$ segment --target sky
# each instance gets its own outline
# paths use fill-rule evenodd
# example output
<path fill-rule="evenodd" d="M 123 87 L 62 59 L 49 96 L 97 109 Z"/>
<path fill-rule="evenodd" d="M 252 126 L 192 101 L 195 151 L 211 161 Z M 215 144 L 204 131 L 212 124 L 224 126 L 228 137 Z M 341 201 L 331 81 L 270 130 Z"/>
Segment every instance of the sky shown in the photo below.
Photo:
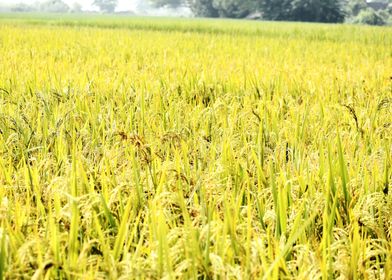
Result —
<path fill-rule="evenodd" d="M 135 8 L 138 1 L 139 2 L 143 0 L 118 0 L 118 4 L 117 9 L 118 11 L 131 10 Z M 65 2 L 70 5 L 71 5 L 76 2 L 80 3 L 83 7 L 83 9 L 93 9 L 90 4 L 95 0 L 62 0 Z M 0 0 L 0 4 L 8 4 L 23 3 L 32 4 L 36 2 L 40 2 L 40 0 Z"/>

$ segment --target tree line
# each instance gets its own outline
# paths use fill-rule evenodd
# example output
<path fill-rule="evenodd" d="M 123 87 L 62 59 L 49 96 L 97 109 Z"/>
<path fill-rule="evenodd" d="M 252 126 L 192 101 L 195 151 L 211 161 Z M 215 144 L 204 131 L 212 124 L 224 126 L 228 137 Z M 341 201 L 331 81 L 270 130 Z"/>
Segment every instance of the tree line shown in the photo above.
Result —
<path fill-rule="evenodd" d="M 154 5 L 158 7 L 166 6 L 170 7 L 187 6 L 191 9 L 195 16 L 202 17 L 218 17 L 237 18 L 256 17 L 266 20 L 289 21 L 324 22 L 331 23 L 337 23 L 346 21 L 356 23 L 360 23 L 382 25 L 392 22 L 392 0 L 376 0 L 372 1 L 362 0 L 148 0 Z"/>
<path fill-rule="evenodd" d="M 76 1 L 71 5 L 69 5 L 62 0 L 43 0 L 30 5 L 22 2 L 15 4 L 11 6 L 11 11 L 16 12 L 38 12 L 61 13 L 66 13 L 70 12 L 77 13 L 83 13 L 82 5 Z M 100 11 L 107 13 L 113 13 L 118 3 L 118 0 L 94 0 L 92 4 L 93 6 L 98 7 Z"/>
<path fill-rule="evenodd" d="M 196 17 L 248 18 L 281 21 L 295 21 L 318 22 L 336 23 L 345 22 L 379 25 L 392 24 L 392 0 L 283 0 L 143 0 L 148 4 L 156 8 L 164 7 L 169 8 L 188 7 Z M 45 0 L 38 5 L 31 6 L 24 4 L 14 5 L 14 11 L 69 12 L 81 12 L 81 6 L 76 3 L 70 7 L 62 0 Z M 100 11 L 106 13 L 113 13 L 118 3 L 118 0 L 94 0 L 92 5 L 99 8 Z"/>

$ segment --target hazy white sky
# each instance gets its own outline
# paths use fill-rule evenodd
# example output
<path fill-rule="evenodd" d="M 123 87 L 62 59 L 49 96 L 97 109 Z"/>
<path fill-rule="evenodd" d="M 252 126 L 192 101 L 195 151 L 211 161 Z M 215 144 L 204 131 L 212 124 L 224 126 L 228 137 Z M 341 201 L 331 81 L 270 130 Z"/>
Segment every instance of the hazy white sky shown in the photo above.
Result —
<path fill-rule="evenodd" d="M 130 10 L 132 9 L 137 5 L 135 4 L 144 0 L 118 0 L 118 5 L 117 10 Z M 70 5 L 71 5 L 76 2 L 80 3 L 83 7 L 85 9 L 91 9 L 91 3 L 95 0 L 62 0 L 65 2 Z M 10 4 L 21 3 L 21 2 L 25 3 L 32 4 L 36 2 L 40 2 L 40 0 L 0 0 L 0 4 Z"/>

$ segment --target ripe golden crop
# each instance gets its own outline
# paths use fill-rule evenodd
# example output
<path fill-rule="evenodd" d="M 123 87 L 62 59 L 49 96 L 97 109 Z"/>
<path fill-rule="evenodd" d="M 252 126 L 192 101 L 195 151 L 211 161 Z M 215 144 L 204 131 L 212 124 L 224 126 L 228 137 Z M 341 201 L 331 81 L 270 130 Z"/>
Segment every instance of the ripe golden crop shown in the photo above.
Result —
<path fill-rule="evenodd" d="M 392 279 L 391 221 L 392 203 L 390 192 L 392 177 L 392 29 L 357 26 L 210 20 L 126 19 L 91 17 L 84 19 L 69 16 L 64 19 L 9 17 L 0 21 L 0 278 L 69 279 L 193 278 L 256 279 L 334 279 Z"/>

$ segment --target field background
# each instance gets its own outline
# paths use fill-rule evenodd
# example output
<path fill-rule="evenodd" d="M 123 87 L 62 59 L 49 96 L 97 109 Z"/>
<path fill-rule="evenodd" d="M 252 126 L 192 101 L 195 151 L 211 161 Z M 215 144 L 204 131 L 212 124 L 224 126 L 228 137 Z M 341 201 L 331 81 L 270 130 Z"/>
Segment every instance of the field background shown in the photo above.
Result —
<path fill-rule="evenodd" d="M 191 278 L 220 279 L 392 279 L 392 199 L 389 193 L 392 179 L 392 28 L 362 26 L 258 22 L 227 20 L 119 18 L 35 15 L 0 15 L 0 278 L 13 279 L 162 279 Z"/>

